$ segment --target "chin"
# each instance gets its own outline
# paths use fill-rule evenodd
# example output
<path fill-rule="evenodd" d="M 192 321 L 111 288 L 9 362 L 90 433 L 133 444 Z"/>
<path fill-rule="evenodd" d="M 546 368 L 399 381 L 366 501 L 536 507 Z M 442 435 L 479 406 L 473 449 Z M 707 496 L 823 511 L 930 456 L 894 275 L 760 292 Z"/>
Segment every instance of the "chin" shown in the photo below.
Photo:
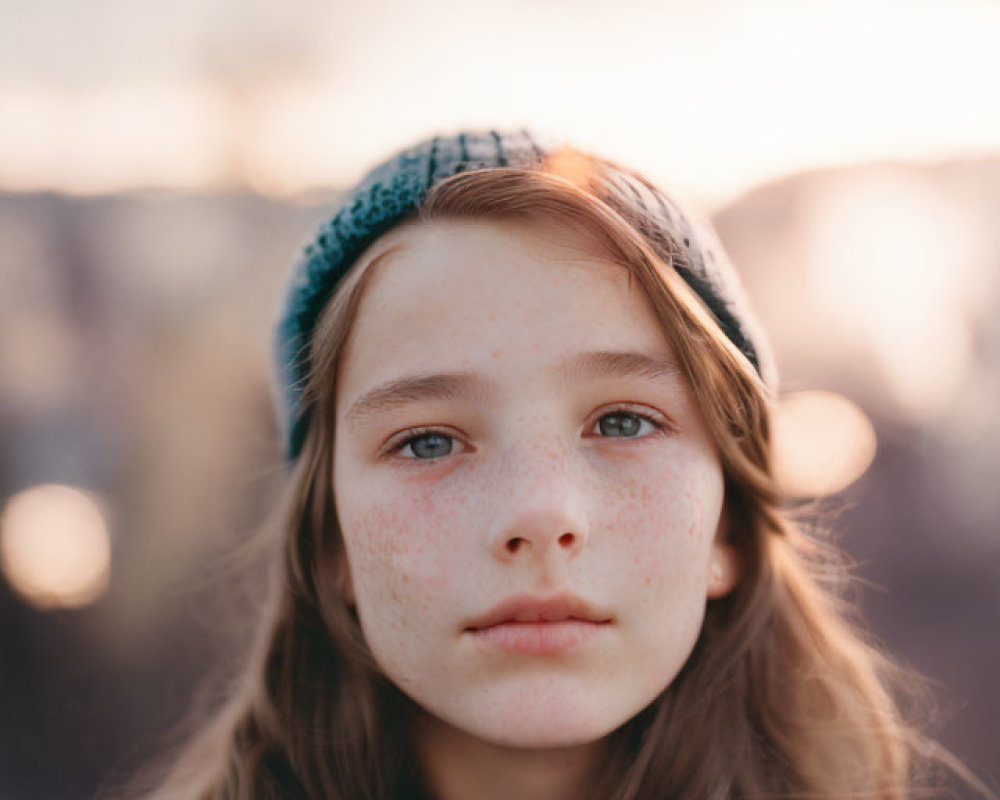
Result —
<path fill-rule="evenodd" d="M 598 741 L 626 722 L 629 717 L 623 719 L 597 711 L 582 704 L 571 707 L 555 707 L 544 704 L 531 707 L 511 708 L 500 716 L 494 715 L 487 719 L 476 720 L 477 724 L 468 726 L 467 730 L 478 738 L 500 746 L 522 749 L 556 749 L 580 746 Z"/>
<path fill-rule="evenodd" d="M 594 743 L 605 737 L 611 731 L 577 731 L 553 730 L 550 726 L 549 730 L 527 731 L 517 731 L 492 739 L 483 739 L 493 744 L 511 749 L 532 750 L 554 750 L 578 747 Z"/>

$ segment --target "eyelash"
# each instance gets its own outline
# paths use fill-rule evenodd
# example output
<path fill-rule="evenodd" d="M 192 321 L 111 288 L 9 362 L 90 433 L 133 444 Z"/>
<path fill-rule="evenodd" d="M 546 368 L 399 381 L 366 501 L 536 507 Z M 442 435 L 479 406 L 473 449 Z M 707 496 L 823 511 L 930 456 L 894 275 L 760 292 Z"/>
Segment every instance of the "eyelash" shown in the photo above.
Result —
<path fill-rule="evenodd" d="M 628 406 L 619 406 L 604 411 L 594 422 L 590 429 L 595 429 L 602 419 L 610 415 L 621 414 L 634 416 L 653 426 L 654 431 L 645 435 L 630 437 L 599 436 L 598 438 L 631 440 L 648 438 L 659 433 L 672 433 L 675 429 L 673 423 L 663 415 L 648 409 L 640 411 Z M 433 435 L 443 436 L 449 439 L 459 438 L 438 428 L 416 428 L 404 432 L 404 437 L 388 447 L 385 452 L 385 456 L 396 456 L 404 449 L 424 436 Z M 400 457 L 404 460 L 418 463 L 433 464 L 446 456 L 434 458 L 419 458 L 415 456 Z"/>

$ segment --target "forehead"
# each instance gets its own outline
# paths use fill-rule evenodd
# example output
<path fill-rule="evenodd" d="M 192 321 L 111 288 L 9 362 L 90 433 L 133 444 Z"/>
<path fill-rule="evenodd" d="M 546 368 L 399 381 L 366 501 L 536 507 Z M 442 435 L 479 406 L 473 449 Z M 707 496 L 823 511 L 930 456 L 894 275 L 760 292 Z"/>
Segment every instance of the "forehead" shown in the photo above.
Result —
<path fill-rule="evenodd" d="M 594 240 L 568 227 L 552 223 L 469 220 L 439 220 L 401 225 L 374 244 L 365 257 L 379 259 L 362 299 L 341 367 L 341 385 L 392 379 L 401 371 L 434 369 L 531 368 L 586 350 L 638 350 L 669 357 L 668 343 L 642 290 L 624 266 L 609 261 Z"/>

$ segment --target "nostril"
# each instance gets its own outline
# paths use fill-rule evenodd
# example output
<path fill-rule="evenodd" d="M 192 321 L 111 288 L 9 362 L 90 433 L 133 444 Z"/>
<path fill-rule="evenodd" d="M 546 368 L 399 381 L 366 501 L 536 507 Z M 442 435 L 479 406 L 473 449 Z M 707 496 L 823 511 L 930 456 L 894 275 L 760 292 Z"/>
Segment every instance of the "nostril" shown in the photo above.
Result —
<path fill-rule="evenodd" d="M 531 544 L 532 540 L 530 538 L 518 537 L 511 537 L 504 544 L 505 549 L 510 553 L 517 553 L 521 548 L 523 544 Z M 569 532 L 560 535 L 556 541 L 561 548 L 565 549 L 573 547 L 576 542 L 576 534 Z"/>

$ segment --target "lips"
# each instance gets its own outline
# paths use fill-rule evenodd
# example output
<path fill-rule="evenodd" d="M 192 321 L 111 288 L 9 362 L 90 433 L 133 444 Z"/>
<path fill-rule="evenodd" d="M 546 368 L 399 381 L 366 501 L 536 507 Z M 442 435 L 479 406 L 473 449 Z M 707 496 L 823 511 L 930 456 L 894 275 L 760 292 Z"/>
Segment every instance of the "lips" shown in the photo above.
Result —
<path fill-rule="evenodd" d="M 481 616 L 469 622 L 466 626 L 466 631 L 478 631 L 502 624 L 523 623 L 554 623 L 572 620 L 595 623 L 611 622 L 612 616 L 598 608 L 592 606 L 581 598 L 569 593 L 561 593 L 547 597 L 540 597 L 528 595 L 515 595 L 505 599 Z"/>

